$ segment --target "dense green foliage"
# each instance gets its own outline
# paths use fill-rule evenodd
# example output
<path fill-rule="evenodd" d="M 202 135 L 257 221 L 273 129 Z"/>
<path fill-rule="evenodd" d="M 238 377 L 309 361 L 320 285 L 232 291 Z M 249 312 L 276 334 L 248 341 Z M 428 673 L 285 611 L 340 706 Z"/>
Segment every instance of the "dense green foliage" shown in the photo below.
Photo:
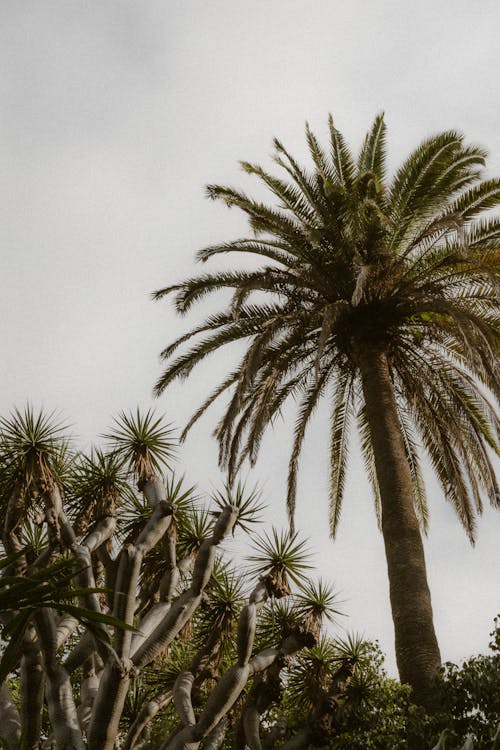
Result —
<path fill-rule="evenodd" d="M 462 738 L 468 733 L 472 734 L 476 741 L 475 748 L 488 748 L 494 731 L 500 724 L 500 616 L 495 619 L 495 628 L 491 634 L 490 654 L 471 657 L 459 666 L 452 663 L 445 664 L 443 669 L 444 703 L 447 715 L 451 718 L 448 724 L 452 738 Z"/>
<path fill-rule="evenodd" d="M 406 750 L 408 734 L 419 738 L 422 748 L 432 748 L 442 736 L 441 750 L 461 747 L 467 740 L 473 743 L 474 750 L 490 750 L 498 745 L 491 745 L 500 727 L 500 621 L 496 617 L 494 630 L 491 634 L 490 653 L 469 658 L 459 665 L 449 662 L 443 666 L 439 679 L 443 700 L 442 711 L 437 715 L 429 718 L 421 708 L 411 704 L 411 690 L 386 676 L 383 667 L 383 659 L 376 645 L 371 647 L 370 660 L 366 663 L 363 675 L 366 691 L 365 697 L 359 708 L 351 716 L 350 722 L 344 734 L 328 746 L 337 750 Z M 349 689 L 355 689 L 354 683 Z"/>

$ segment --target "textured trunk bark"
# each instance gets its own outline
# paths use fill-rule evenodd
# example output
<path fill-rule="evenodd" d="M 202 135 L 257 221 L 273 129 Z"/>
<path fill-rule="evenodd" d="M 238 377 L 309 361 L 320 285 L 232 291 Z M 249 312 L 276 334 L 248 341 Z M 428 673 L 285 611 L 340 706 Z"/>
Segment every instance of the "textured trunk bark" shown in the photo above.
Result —
<path fill-rule="evenodd" d="M 22 750 L 38 750 L 39 746 L 42 724 L 42 712 L 44 699 L 45 679 L 42 656 L 34 627 L 30 625 L 24 637 L 23 655 L 21 661 L 20 679 L 21 695 L 21 722 L 23 731 L 21 745 Z"/>
<path fill-rule="evenodd" d="M 4 682 L 0 688 L 0 742 L 3 742 L 9 750 L 17 750 L 21 739 L 21 721 L 19 713 L 12 700 L 7 686 Z"/>
<path fill-rule="evenodd" d="M 20 522 L 25 508 L 25 501 L 23 489 L 20 483 L 16 483 L 8 502 L 3 529 L 2 539 L 7 555 L 13 555 L 19 552 L 23 549 L 21 526 Z M 25 573 L 27 564 L 25 555 L 21 555 L 15 562 L 5 570 L 5 575 L 22 575 Z"/>
<path fill-rule="evenodd" d="M 172 701 L 172 691 L 168 691 L 157 696 L 142 707 L 137 717 L 128 732 L 123 748 L 123 750 L 134 750 L 141 741 L 141 737 L 148 726 L 161 710 Z"/>
<path fill-rule="evenodd" d="M 228 720 L 226 715 L 219 723 L 206 738 L 203 746 L 204 750 L 218 750 L 221 746 L 224 741 L 228 725 Z"/>
<path fill-rule="evenodd" d="M 414 507 L 410 469 L 407 461 L 387 355 L 382 351 L 366 347 L 359 355 L 363 392 L 372 442 L 382 507 L 382 527 L 388 570 L 397 662 L 401 681 L 412 685 L 414 701 L 433 713 L 439 706 L 439 696 L 435 678 L 441 662 L 439 649 L 434 629 L 430 594 L 428 586 L 422 539 Z"/>

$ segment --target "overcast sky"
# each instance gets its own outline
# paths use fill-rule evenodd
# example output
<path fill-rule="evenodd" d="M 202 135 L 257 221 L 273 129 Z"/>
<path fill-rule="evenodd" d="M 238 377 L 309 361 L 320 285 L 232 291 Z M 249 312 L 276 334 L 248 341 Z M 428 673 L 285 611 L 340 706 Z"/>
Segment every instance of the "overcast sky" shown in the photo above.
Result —
<path fill-rule="evenodd" d="M 189 323 L 177 319 L 169 303 L 151 303 L 150 292 L 193 273 L 196 250 L 215 241 L 232 239 L 244 230 L 240 217 L 203 198 L 207 182 L 253 187 L 237 167 L 239 158 L 269 164 L 272 136 L 279 136 L 295 155 L 305 158 L 304 122 L 324 136 L 328 112 L 356 148 L 377 112 L 386 111 L 391 165 L 396 165 L 425 135 L 454 127 L 489 150 L 488 173 L 500 175 L 499 79 L 500 61 L 498 0 L 349 1 L 331 0 L 93 0 L 0 0 L 1 170 L 1 266 L 0 325 L 1 413 L 26 402 L 58 409 L 71 421 L 82 445 L 88 445 L 119 410 L 152 403 L 152 387 L 160 372 L 159 351 Z M 380 640 L 393 672 L 393 640 L 382 538 L 377 532 L 372 503 L 358 457 L 354 455 L 339 538 L 332 544 L 327 535 L 327 433 L 320 414 L 313 424 L 303 458 L 296 525 L 310 538 L 320 572 L 334 582 L 348 616 L 343 626 Z M 486 648 L 494 616 L 500 609 L 500 514 L 486 511 L 478 526 L 478 543 L 473 550 L 430 476 L 431 531 L 425 547 L 437 630 L 444 660 L 455 660 Z M 248 479 L 263 485 L 270 522 L 285 525 L 284 492 L 288 427 L 280 425 L 263 443 L 263 457 Z M 207 489 L 220 480 L 211 432 L 219 411 L 215 408 L 193 432 L 181 452 L 180 467 Z M 209 387 L 229 366 L 221 356 L 195 373 L 188 384 L 173 386 L 154 406 L 180 426 Z"/>

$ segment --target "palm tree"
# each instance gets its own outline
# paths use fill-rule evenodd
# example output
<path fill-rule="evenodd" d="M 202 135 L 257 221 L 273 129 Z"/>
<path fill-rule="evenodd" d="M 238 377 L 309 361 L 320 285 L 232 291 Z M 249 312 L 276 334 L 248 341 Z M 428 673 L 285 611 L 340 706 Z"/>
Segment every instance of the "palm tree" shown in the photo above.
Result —
<path fill-rule="evenodd" d="M 387 557 L 398 666 L 401 680 L 412 685 L 416 701 L 432 710 L 439 702 L 433 680 L 441 659 L 434 629 L 421 534 L 427 526 L 427 508 L 420 464 L 422 450 L 427 453 L 447 499 L 451 502 L 471 541 L 474 537 L 475 514 L 481 512 L 484 496 L 497 508 L 500 500 L 490 452 L 497 452 L 498 419 L 490 398 L 498 393 L 498 279 L 500 220 L 488 211 L 500 204 L 500 179 L 480 180 L 486 152 L 469 144 L 454 130 L 425 139 L 389 180 L 386 176 L 385 122 L 379 114 L 367 134 L 357 161 L 329 117 L 329 151 L 325 151 L 307 125 L 305 131 L 314 169 L 304 170 L 277 139 L 275 161 L 285 175 L 277 178 L 257 165 L 242 162 L 244 171 L 259 178 L 271 192 L 276 205 L 270 207 L 234 188 L 210 185 L 207 194 L 245 212 L 254 236 L 211 246 L 198 253 L 201 262 L 221 253 L 255 253 L 264 264 L 254 270 L 230 270 L 200 275 L 156 292 L 155 299 L 174 293 L 177 312 L 184 313 L 210 293 L 233 290 L 228 306 L 169 345 L 161 355 L 169 362 L 155 389 L 159 395 L 173 379 L 184 377 L 209 354 L 234 341 L 247 341 L 244 357 L 194 413 L 183 435 L 221 394 L 229 395 L 229 402 L 215 431 L 220 447 L 220 460 L 233 478 L 245 459 L 256 460 L 262 435 L 289 399 L 298 403 L 288 477 L 288 511 L 293 522 L 299 456 L 310 417 L 321 400 L 330 413 L 330 525 L 332 536 L 336 533 L 342 505 L 350 426 L 357 423 L 368 474 L 372 484 Z"/>

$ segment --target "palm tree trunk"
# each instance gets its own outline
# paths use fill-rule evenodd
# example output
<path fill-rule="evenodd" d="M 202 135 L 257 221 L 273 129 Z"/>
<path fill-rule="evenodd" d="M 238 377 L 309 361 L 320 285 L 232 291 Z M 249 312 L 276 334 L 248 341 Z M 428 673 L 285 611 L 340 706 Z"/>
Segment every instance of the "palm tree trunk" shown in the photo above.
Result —
<path fill-rule="evenodd" d="M 430 594 L 428 586 L 423 546 L 419 525 L 414 509 L 411 476 L 399 420 L 394 389 L 387 355 L 384 351 L 368 347 L 358 354 L 362 385 L 375 460 L 376 473 L 381 496 L 382 524 L 390 587 L 390 596 L 395 633 L 396 658 L 401 681 L 412 685 L 414 701 L 432 712 L 439 707 L 439 696 L 435 678 L 441 662 L 439 649 L 434 629 Z"/>

